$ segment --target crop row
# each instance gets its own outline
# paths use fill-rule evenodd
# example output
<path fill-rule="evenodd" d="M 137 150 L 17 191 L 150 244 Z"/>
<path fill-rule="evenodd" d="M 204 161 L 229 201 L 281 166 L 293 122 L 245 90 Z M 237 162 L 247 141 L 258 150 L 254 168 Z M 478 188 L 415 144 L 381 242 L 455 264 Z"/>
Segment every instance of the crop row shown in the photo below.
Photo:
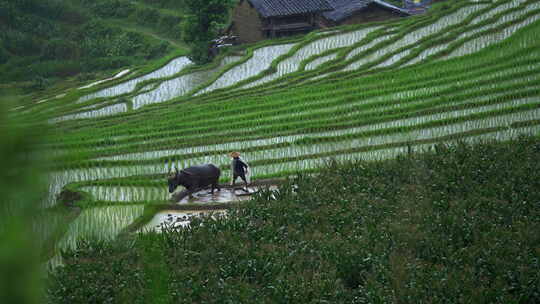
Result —
<path fill-rule="evenodd" d="M 432 98 L 431 93 L 436 96 L 437 92 L 427 92 L 426 96 L 419 96 L 412 94 L 407 98 L 398 98 L 383 102 L 378 101 L 362 103 L 346 111 L 330 111 L 328 116 L 324 111 L 305 114 L 295 114 L 278 119 L 270 119 L 266 127 L 261 120 L 258 127 L 253 127 L 248 131 L 243 131 L 246 127 L 221 130 L 217 127 L 218 131 L 213 133 L 200 130 L 190 137 L 185 131 L 180 142 L 174 135 L 171 139 L 163 138 L 144 138 L 140 140 L 130 139 L 125 146 L 116 145 L 111 151 L 128 151 L 135 147 L 138 151 L 144 147 L 148 149 L 154 149 L 160 146 L 174 145 L 181 146 L 207 145 L 213 142 L 229 142 L 241 134 L 244 139 L 253 138 L 276 137 L 272 134 L 294 133 L 301 134 L 354 127 L 359 124 L 365 125 L 380 122 L 385 123 L 405 115 L 409 117 L 419 116 L 435 112 L 443 112 L 447 109 L 455 109 L 461 107 L 472 108 L 476 103 L 472 101 L 481 102 L 477 105 L 501 102 L 511 101 L 520 96 L 526 96 L 535 92 L 523 90 L 532 84 L 534 88 L 534 78 L 511 78 L 507 83 L 502 82 L 499 87 L 488 86 L 485 90 L 480 87 L 476 90 L 473 82 L 471 89 L 462 91 L 449 88 L 458 94 Z M 333 117 L 340 115 L 339 120 Z M 236 127 L 233 123 L 229 125 Z"/>
<path fill-rule="evenodd" d="M 227 117 L 235 113 L 232 118 L 238 120 L 243 118 L 240 114 L 246 112 L 257 111 L 262 114 L 254 114 L 260 116 L 273 117 L 273 115 L 280 115 L 276 111 L 263 113 L 266 108 L 276 109 L 284 107 L 283 112 L 297 112 L 297 105 L 300 101 L 300 109 L 305 103 L 310 105 L 305 107 L 305 111 L 317 107 L 317 101 L 329 104 L 333 101 L 330 96 L 334 98 L 341 96 L 339 90 L 321 90 L 325 93 L 319 93 L 303 94 L 296 100 L 285 97 L 275 99 L 271 102 L 266 98 L 260 98 L 248 100 L 234 106 L 230 103 L 223 104 L 212 111 L 213 105 L 204 105 L 193 107 L 191 111 L 175 112 L 175 116 L 181 121 L 176 123 L 174 128 L 167 126 L 162 128 L 162 121 L 168 124 L 169 119 L 168 114 L 164 113 L 164 117 L 158 119 L 152 129 L 164 129 L 169 130 L 170 137 L 181 135 L 185 135 L 185 131 L 182 131 L 182 125 L 186 125 L 193 129 L 193 124 L 188 122 L 196 121 L 201 121 L 201 125 L 207 125 L 207 121 L 214 119 L 213 115 L 220 117 Z M 486 65 L 482 71 L 470 70 L 471 72 L 460 77 L 455 76 L 438 79 L 433 79 L 427 83 L 415 82 L 410 83 L 405 87 L 390 87 L 382 91 L 377 88 L 370 90 L 362 90 L 361 87 L 357 89 L 349 85 L 345 86 L 342 94 L 347 101 L 350 96 L 361 101 L 372 96 L 385 95 L 395 91 L 397 93 L 405 91 L 409 91 L 409 87 L 413 88 L 427 86 L 432 87 L 437 85 L 437 83 L 451 84 L 455 85 L 457 90 L 461 89 L 459 85 L 467 80 L 471 77 L 479 78 L 486 77 L 482 75 L 497 73 L 497 65 L 493 66 Z M 152 137 L 152 131 L 145 128 L 138 133 L 145 134 L 139 137 L 150 140 Z M 520 66 L 527 70 L 532 62 L 527 60 L 522 63 L 514 63 L 518 70 Z M 124 139 L 127 142 L 141 141 L 135 136 L 131 136 Z M 154 133 L 156 138 L 164 137 L 166 133 L 162 131 L 158 131 Z M 492 81 L 495 83 L 501 82 L 500 78 L 506 76 L 502 75 L 498 78 L 494 77 Z M 104 137 L 110 138 L 120 134 L 103 134 Z M 136 128 L 125 129 L 130 133 L 138 132 Z M 512 68 L 511 63 L 505 63 L 504 69 Z M 207 120 L 200 120 L 206 115 Z M 455 80 L 461 80 L 461 83 L 456 83 Z M 70 142 L 63 140 L 64 144 Z M 198 134 L 202 130 L 196 130 Z M 530 59 L 534 62 L 537 59 Z M 96 145 L 88 142 L 89 145 Z M 219 111 L 221 107 L 224 111 Z"/>
<path fill-rule="evenodd" d="M 392 120 L 384 119 L 378 123 L 373 118 L 379 116 L 384 118 L 384 112 L 377 112 L 378 109 L 372 112 L 363 113 L 366 119 L 370 118 L 372 122 L 360 119 L 364 122 L 364 126 L 310 133 L 305 133 L 293 135 L 272 137 L 261 139 L 237 141 L 229 142 L 221 144 L 190 147 L 180 149 L 168 150 L 166 152 L 160 151 L 131 153 L 99 158 L 101 160 L 139 159 L 147 159 L 146 155 L 163 155 L 200 153 L 212 150 L 245 150 L 255 146 L 260 146 L 292 142 L 305 137 L 322 137 L 326 136 L 331 137 L 383 129 L 386 127 L 399 125 L 404 126 L 404 122 L 432 121 L 450 117 L 458 117 L 467 113 L 475 113 L 503 107 L 510 108 L 523 103 L 528 103 L 534 100 L 530 98 L 520 99 L 513 99 L 508 102 L 498 103 L 492 104 L 494 98 L 503 96 L 503 92 L 499 96 L 495 95 L 480 96 L 477 100 L 466 100 L 471 102 L 462 105 L 462 110 L 443 112 L 437 112 L 434 114 L 421 116 L 411 115 L 407 118 L 392 117 Z M 395 111 L 404 105 L 400 104 L 390 108 L 386 115 L 398 114 L 399 113 L 405 114 L 405 111 Z M 443 110 L 443 106 L 448 110 L 457 109 L 461 108 L 449 106 L 457 102 L 443 103 L 438 110 Z M 415 112 L 422 109 L 413 104 Z M 428 109 L 433 109 L 434 104 L 429 104 Z M 474 101 L 479 105 L 485 105 L 474 107 Z M 421 106 L 425 102 L 418 102 Z"/>
<path fill-rule="evenodd" d="M 512 128 L 510 123 L 507 127 L 498 127 L 497 121 L 487 122 L 479 121 L 452 128 L 436 128 L 395 135 L 355 142 L 345 146 L 335 146 L 335 150 L 325 150 L 315 146 L 305 154 L 294 154 L 298 151 L 288 149 L 280 158 L 285 161 L 274 161 L 270 159 L 253 160 L 253 164 L 261 163 L 262 164 L 253 166 L 252 171 L 255 178 L 259 177 L 280 176 L 297 171 L 311 171 L 331 159 L 345 161 L 354 159 L 373 160 L 381 160 L 395 157 L 400 154 L 410 152 L 412 148 L 416 150 L 429 148 L 435 143 L 439 143 L 441 138 L 470 142 L 475 142 L 489 140 L 508 140 L 522 134 L 533 134 L 540 131 L 540 123 L 537 119 L 533 125 Z M 86 186 L 81 189 L 91 192 L 98 201 L 125 202 L 163 201 L 168 198 L 165 180 L 161 181 L 161 186 L 147 187 L 128 186 L 133 182 L 125 178 L 126 186 L 120 186 L 123 180 L 117 180 L 114 186 Z M 538 110 L 534 113 L 529 113 L 531 117 L 538 117 Z M 178 165 L 190 165 L 189 161 L 178 163 Z M 224 175 L 223 181 L 228 181 L 228 174 Z M 222 167 L 227 165 L 221 163 Z"/>
<path fill-rule="evenodd" d="M 538 109 L 527 111 L 528 100 L 524 100 L 525 103 L 523 107 L 526 111 L 519 111 L 514 114 L 504 115 L 506 109 L 494 110 L 492 106 L 484 108 L 489 112 L 480 113 L 476 110 L 468 112 L 470 117 L 477 120 L 471 120 L 465 116 L 466 112 L 455 112 L 453 116 L 459 119 L 447 118 L 441 121 L 417 120 L 403 120 L 401 125 L 386 126 L 386 129 L 359 130 L 355 133 L 342 135 L 332 135 L 325 137 L 312 138 L 307 142 L 313 145 L 288 146 L 278 149 L 267 147 L 261 152 L 257 146 L 253 152 L 246 148 L 245 155 L 256 164 L 262 161 L 263 163 L 272 162 L 277 158 L 291 157 L 299 157 L 324 153 L 331 153 L 341 150 L 353 149 L 357 146 L 366 146 L 367 143 L 384 145 L 401 138 L 421 138 L 421 136 L 447 136 L 446 132 L 451 132 L 457 130 L 461 132 L 467 132 L 477 129 L 482 126 L 486 128 L 501 127 L 505 128 L 513 123 L 538 117 Z M 71 182 L 97 180 L 102 178 L 123 177 L 152 174 L 167 173 L 173 166 L 184 167 L 200 163 L 211 162 L 227 167 L 227 161 L 226 151 L 221 151 L 217 153 L 205 152 L 206 156 L 185 159 L 186 154 L 155 164 L 142 165 L 140 161 L 135 163 L 129 162 L 125 164 L 117 162 L 121 166 L 105 167 L 90 167 L 62 172 L 56 175 L 58 180 L 51 183 L 50 193 L 57 193 L 65 185 Z M 54 204 L 54 196 L 49 199 L 48 205 Z M 440 114 L 432 119 L 441 118 Z M 305 142 L 305 138 L 303 138 L 299 143 Z M 515 106 L 521 102 L 514 102 Z M 499 116 L 492 116 L 500 112 Z M 538 104 L 532 104 L 538 108 Z M 360 141 L 354 139 L 359 137 Z M 336 140 L 341 140 L 337 144 Z"/>

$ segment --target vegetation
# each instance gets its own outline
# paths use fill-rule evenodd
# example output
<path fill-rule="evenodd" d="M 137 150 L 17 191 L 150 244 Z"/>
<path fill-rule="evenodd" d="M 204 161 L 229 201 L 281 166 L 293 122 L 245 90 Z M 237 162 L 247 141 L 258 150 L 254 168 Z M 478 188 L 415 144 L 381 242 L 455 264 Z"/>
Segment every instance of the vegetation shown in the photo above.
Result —
<path fill-rule="evenodd" d="M 27 148 L 51 159 L 43 162 L 49 179 L 48 192 L 33 203 L 37 213 L 30 226 L 43 258 L 54 269 L 48 295 L 51 302 L 69 301 L 71 296 L 83 302 L 214 301 L 235 297 L 244 300 L 265 295 L 268 302 L 282 301 L 365 302 L 459 301 L 514 302 L 536 302 L 538 277 L 530 270 L 536 265 L 538 242 L 531 232 L 536 230 L 537 181 L 535 160 L 540 132 L 540 41 L 540 2 L 535 0 L 457 1 L 437 3 L 428 14 L 398 20 L 350 26 L 230 48 L 209 64 L 195 66 L 174 36 L 156 36 L 177 48 L 160 58 L 149 62 L 141 56 L 102 55 L 122 50 L 99 44 L 92 48 L 95 58 L 87 63 L 99 66 L 101 60 L 130 57 L 146 64 L 126 76 L 79 90 L 80 82 L 92 80 L 89 75 L 65 82 L 45 92 L 22 98 L 23 88 L 2 83 L 1 102 L 11 105 L 8 115 L 19 127 L 38 131 L 44 142 Z M 168 170 L 211 162 L 222 168 L 222 183 L 229 177 L 229 152 L 238 150 L 250 164 L 253 180 L 296 177 L 277 192 L 263 192 L 259 198 L 235 210 L 235 206 L 217 202 L 211 208 L 231 207 L 228 218 L 193 222 L 186 231 L 136 236 L 130 234 L 171 206 L 165 183 Z M 128 38 L 133 31 L 152 42 L 161 17 L 172 16 L 184 22 L 188 8 L 168 1 L 79 1 L 72 4 L 90 17 L 79 26 Z M 52 36 L 38 55 L 53 59 L 58 53 L 73 57 L 74 65 L 85 60 L 82 44 L 66 44 Z M 206 203 L 180 204 L 183 210 L 207 208 Z M 37 74 L 35 84 L 46 87 L 51 79 Z M 323 170 L 319 167 L 330 160 L 339 163 Z M 2 43 L 10 61 L 17 56 Z M 82 282 L 92 282 L 85 291 L 77 288 Z M 134 52 L 142 52 L 141 43 L 134 43 Z M 48 121 L 48 132 L 43 132 L 42 121 Z M 522 133 L 531 137 L 515 141 Z M 98 280 L 104 269 L 113 269 Z M 125 286 L 104 285 L 113 281 Z M 412 151 L 431 150 L 421 155 Z M 478 147 L 471 144 L 491 141 Z"/>
<path fill-rule="evenodd" d="M 394 160 L 379 162 L 352 161 L 341 165 L 331 161 L 316 176 L 298 175 L 276 191 L 267 191 L 228 213 L 227 218 L 195 220 L 189 228 L 156 234 L 135 235 L 133 240 L 113 243 L 82 243 L 78 249 L 65 252 L 66 265 L 52 275 L 48 298 L 52 303 L 120 301 L 138 303 L 153 301 L 181 303 L 206 302 L 275 303 L 279 302 L 310 303 L 316 302 L 351 303 L 444 302 L 535 303 L 540 300 L 540 275 L 537 270 L 540 253 L 540 207 L 537 203 L 540 199 L 540 139 L 523 138 L 503 144 L 491 142 L 473 146 L 462 143 L 436 145 L 434 149 L 423 153 L 411 153 Z"/>
<path fill-rule="evenodd" d="M 39 204 L 45 190 L 45 181 L 42 176 L 46 169 L 42 166 L 46 159 L 41 155 L 30 155 L 30 151 L 36 151 L 40 138 L 47 129 L 42 125 L 40 129 L 24 127 L 24 121 L 7 116 L 4 105 L 0 103 L 0 165 L 2 169 L 0 176 L 0 193 L 2 194 L 0 208 L 0 276 L 0 303 L 11 303 L 36 304 L 43 302 L 43 285 L 39 274 L 40 258 L 40 249 L 35 242 L 36 235 L 31 228 L 36 216 L 35 206 Z"/>
<path fill-rule="evenodd" d="M 184 0 L 186 6 L 189 13 L 184 22 L 184 39 L 190 44 L 191 50 L 190 59 L 196 63 L 200 64 L 209 62 L 211 58 L 208 51 L 211 41 L 217 37 L 220 29 L 224 28 L 229 16 L 229 11 L 235 3 L 235 0 L 210 0 L 206 1 L 190 0 Z"/>
<path fill-rule="evenodd" d="M 96 1 L 78 0 L 62 1 L 58 0 L 50 1 L 24 0 L 16 1 L 1 0 L 0 10 L 4 15 L 0 24 L 0 83 L 6 83 L 21 87 L 28 93 L 37 90 L 43 90 L 71 78 L 77 81 L 88 81 L 116 69 L 139 65 L 144 62 L 162 57 L 179 44 L 181 31 L 180 24 L 182 19 L 181 11 L 173 15 L 171 10 L 165 13 L 157 9 L 149 8 L 137 2 L 121 0 L 102 0 Z M 164 38 L 148 34 L 143 30 L 134 31 L 134 25 L 160 33 Z M 176 43 L 172 46 L 168 39 Z"/>

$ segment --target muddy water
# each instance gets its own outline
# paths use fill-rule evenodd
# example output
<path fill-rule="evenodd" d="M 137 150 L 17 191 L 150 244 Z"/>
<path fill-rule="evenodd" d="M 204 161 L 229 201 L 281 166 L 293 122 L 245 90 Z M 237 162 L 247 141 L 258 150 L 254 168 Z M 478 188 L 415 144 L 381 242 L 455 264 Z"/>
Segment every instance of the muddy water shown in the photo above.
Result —
<path fill-rule="evenodd" d="M 254 186 L 249 186 L 246 193 L 241 187 L 233 188 L 224 188 L 220 191 L 215 191 L 212 195 L 207 189 L 194 194 L 193 198 L 186 197 L 178 202 L 179 205 L 194 204 L 193 209 L 200 209 L 198 210 L 164 210 L 155 214 L 151 221 L 138 231 L 143 232 L 153 230 L 159 232 L 165 227 L 171 228 L 186 227 L 195 218 L 209 215 L 214 218 L 221 216 L 226 216 L 227 203 L 237 202 L 249 200 L 252 194 L 258 192 L 261 188 Z M 268 189 L 275 189 L 278 187 L 273 185 Z M 221 208 L 220 204 L 224 205 Z"/>
<path fill-rule="evenodd" d="M 223 188 L 219 191 L 215 190 L 213 194 L 207 189 L 194 193 L 192 198 L 184 197 L 182 192 L 171 195 L 171 198 L 176 197 L 183 197 L 182 199 L 178 201 L 178 204 L 222 204 L 234 202 L 238 202 L 248 200 L 251 198 L 251 194 L 258 192 L 261 188 L 253 185 L 247 188 L 248 192 L 244 191 L 244 186 L 238 183 L 234 188 Z M 276 189 L 276 186 L 269 186 L 270 189 Z"/>
<path fill-rule="evenodd" d="M 249 199 L 249 196 L 236 196 L 244 192 L 240 190 L 234 190 L 234 193 L 232 189 L 223 189 L 220 191 L 215 190 L 213 194 L 210 193 L 210 191 L 206 190 L 195 193 L 192 198 L 186 197 L 179 201 L 180 204 L 191 203 L 226 203 L 246 200 Z"/>
<path fill-rule="evenodd" d="M 226 215 L 226 210 L 222 209 L 222 210 L 200 210 L 194 211 L 172 210 L 164 210 L 157 213 L 148 224 L 141 228 L 142 232 L 153 230 L 159 232 L 160 232 L 165 228 L 171 228 L 186 227 L 194 218 L 198 218 L 209 215 L 214 218 Z"/>

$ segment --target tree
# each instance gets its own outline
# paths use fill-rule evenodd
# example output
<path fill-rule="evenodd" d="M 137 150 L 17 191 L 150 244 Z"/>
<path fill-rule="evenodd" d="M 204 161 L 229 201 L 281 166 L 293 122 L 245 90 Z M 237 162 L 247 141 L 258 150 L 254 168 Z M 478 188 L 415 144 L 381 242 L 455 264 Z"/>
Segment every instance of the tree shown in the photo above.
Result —
<path fill-rule="evenodd" d="M 198 64 L 207 63 L 210 59 L 208 50 L 211 40 L 216 38 L 219 33 L 219 29 L 223 28 L 228 19 L 229 10 L 234 4 L 235 0 L 184 0 L 189 14 L 184 20 L 183 28 L 184 30 L 183 36 L 185 41 L 190 45 L 191 49 L 190 59 Z"/>

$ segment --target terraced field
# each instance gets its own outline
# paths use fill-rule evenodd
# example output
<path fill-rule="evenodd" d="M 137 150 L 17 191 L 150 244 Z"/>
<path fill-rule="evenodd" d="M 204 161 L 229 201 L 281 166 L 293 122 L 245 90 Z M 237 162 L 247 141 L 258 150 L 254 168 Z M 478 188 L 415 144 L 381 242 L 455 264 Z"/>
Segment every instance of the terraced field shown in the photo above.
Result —
<path fill-rule="evenodd" d="M 55 207 L 57 194 L 64 188 L 85 193 L 82 214 L 72 222 L 58 243 L 59 248 L 75 246 L 77 236 L 96 235 L 111 239 L 143 213 L 144 206 L 167 202 L 165 176 L 172 168 L 212 162 L 223 169 L 222 182 L 229 176 L 229 151 L 239 150 L 251 166 L 253 179 L 289 176 L 298 171 L 313 172 L 328 159 L 347 160 L 357 158 L 372 160 L 392 158 L 411 150 L 429 149 L 436 143 L 454 141 L 505 140 L 524 134 L 540 134 L 540 1 L 527 0 L 469 1 L 446 1 L 436 6 L 428 14 L 390 22 L 363 25 L 313 33 L 303 37 L 264 42 L 250 47 L 239 57 L 239 51 L 221 56 L 210 66 L 196 68 L 184 57 L 176 58 L 155 72 L 82 90 L 67 91 L 64 97 L 44 102 L 13 114 L 48 119 L 56 133 L 45 147 L 52 155 L 55 164 L 51 167 L 49 196 L 43 201 L 43 208 Z"/>

